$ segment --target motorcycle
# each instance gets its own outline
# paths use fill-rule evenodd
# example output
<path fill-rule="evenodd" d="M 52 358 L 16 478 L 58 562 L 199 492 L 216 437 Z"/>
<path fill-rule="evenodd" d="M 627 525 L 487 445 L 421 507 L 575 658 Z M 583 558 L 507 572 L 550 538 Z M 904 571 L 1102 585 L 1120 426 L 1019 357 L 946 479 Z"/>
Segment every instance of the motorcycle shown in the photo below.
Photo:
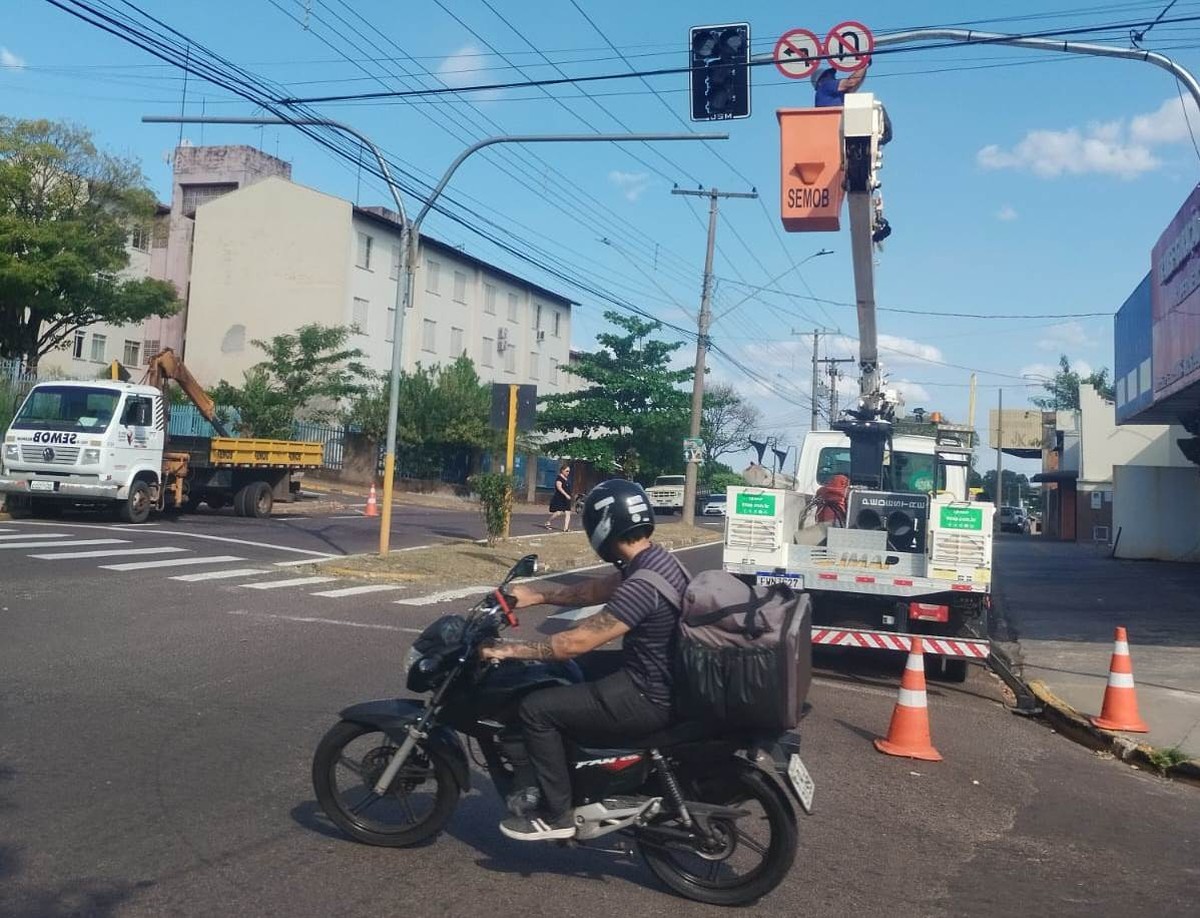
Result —
<path fill-rule="evenodd" d="M 431 694 L 427 701 L 406 698 L 370 701 L 346 708 L 317 746 L 312 767 L 314 789 L 321 808 L 337 826 L 354 840 L 377 846 L 412 847 L 437 835 L 448 823 L 462 794 L 469 792 L 473 777 L 461 736 L 478 747 L 484 768 L 511 810 L 535 803 L 526 789 L 536 786 L 520 737 L 517 707 L 527 693 L 583 680 L 576 662 L 481 661 L 477 650 L 517 623 L 514 599 L 503 590 L 513 579 L 537 573 L 537 555 L 522 557 L 497 588 L 464 615 L 446 615 L 426 628 L 413 644 L 406 661 L 408 690 Z M 576 836 L 569 844 L 586 844 L 618 832 L 631 842 L 658 879 L 682 897 L 710 904 L 734 906 L 752 903 L 775 888 L 785 878 L 797 851 L 797 817 L 789 795 L 811 814 L 814 785 L 798 754 L 799 738 L 791 733 L 763 736 L 717 732 L 702 722 L 681 722 L 651 736 L 633 736 L 617 747 L 569 743 Z"/>

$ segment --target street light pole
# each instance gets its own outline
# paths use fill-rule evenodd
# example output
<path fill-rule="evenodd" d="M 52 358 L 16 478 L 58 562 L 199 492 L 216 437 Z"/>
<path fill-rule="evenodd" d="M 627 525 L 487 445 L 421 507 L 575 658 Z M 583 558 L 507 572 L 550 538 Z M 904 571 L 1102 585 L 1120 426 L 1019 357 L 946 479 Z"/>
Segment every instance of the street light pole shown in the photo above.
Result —
<path fill-rule="evenodd" d="M 199 116 L 144 116 L 142 120 L 148 123 L 214 123 L 267 125 L 278 124 L 333 127 L 355 137 L 373 152 L 396 203 L 402 226 L 402 268 L 398 282 L 398 305 L 394 322 L 391 379 L 382 504 L 380 516 L 379 553 L 385 556 L 389 552 L 396 436 L 398 419 L 399 378 L 402 367 L 402 341 L 404 314 L 410 302 L 422 222 L 458 168 L 469 156 L 488 146 L 506 143 L 592 142 L 657 142 L 727 140 L 729 133 L 655 133 L 502 135 L 485 138 L 467 147 L 452 162 L 410 223 L 407 219 L 401 197 L 385 160 L 377 147 L 356 129 L 332 119 Z"/>

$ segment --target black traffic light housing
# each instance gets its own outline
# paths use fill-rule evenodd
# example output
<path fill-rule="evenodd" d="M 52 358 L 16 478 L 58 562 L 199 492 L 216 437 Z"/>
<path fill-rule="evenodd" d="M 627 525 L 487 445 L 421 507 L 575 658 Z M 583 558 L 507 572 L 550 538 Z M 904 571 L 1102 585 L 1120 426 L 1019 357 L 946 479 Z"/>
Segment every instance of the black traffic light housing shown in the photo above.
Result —
<path fill-rule="evenodd" d="M 693 27 L 690 32 L 691 120 L 696 121 L 714 121 L 749 117 L 751 112 L 750 97 L 750 28 L 748 23 Z"/>

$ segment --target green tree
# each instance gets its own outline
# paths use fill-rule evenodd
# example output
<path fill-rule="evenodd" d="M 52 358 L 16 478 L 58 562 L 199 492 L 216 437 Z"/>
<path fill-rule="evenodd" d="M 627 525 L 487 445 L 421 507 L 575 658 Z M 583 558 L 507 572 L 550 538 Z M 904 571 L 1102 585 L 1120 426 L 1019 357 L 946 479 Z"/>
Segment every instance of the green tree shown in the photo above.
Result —
<path fill-rule="evenodd" d="M 1059 368 L 1053 379 L 1043 383 L 1043 387 L 1049 395 L 1030 397 L 1030 402 L 1044 411 L 1055 410 L 1079 410 L 1079 389 L 1081 384 L 1092 385 L 1102 397 L 1110 401 L 1115 400 L 1115 390 L 1107 368 L 1102 368 L 1086 376 L 1082 376 L 1072 369 L 1068 357 L 1060 354 Z"/>
<path fill-rule="evenodd" d="M 253 340 L 253 344 L 265 352 L 267 358 L 244 372 L 243 385 L 235 387 L 223 379 L 211 394 L 220 406 L 236 409 L 241 417 L 235 427 L 241 435 L 266 438 L 290 438 L 293 422 L 299 418 L 320 422 L 329 421 L 343 413 L 342 403 L 356 399 L 363 394 L 374 374 L 362 361 L 363 351 L 346 345 L 352 330 L 348 327 L 311 324 L 300 328 L 293 334 L 277 335 L 269 341 Z"/>
<path fill-rule="evenodd" d="M 0 357 L 16 358 L 35 368 L 41 357 L 70 339 L 77 329 L 98 322 L 125 324 L 174 313 L 179 306 L 174 285 L 160 280 L 124 278 L 120 273 L 130 264 L 126 243 L 134 227 L 147 225 L 154 215 L 155 199 L 136 163 L 97 150 L 88 131 L 63 123 L 0 117 Z"/>
<path fill-rule="evenodd" d="M 549 438 L 547 448 L 560 455 L 589 460 L 602 470 L 647 482 L 659 474 L 682 473 L 682 440 L 687 434 L 690 405 L 689 395 L 678 387 L 693 378 L 693 369 L 671 370 L 670 358 L 683 342 L 666 342 L 655 337 L 662 324 L 609 310 L 604 317 L 617 328 L 597 336 L 599 349 L 581 354 L 570 371 L 585 384 L 575 391 L 544 396 L 540 400 L 544 407 L 539 416 L 539 431 Z"/>
<path fill-rule="evenodd" d="M 997 506 L 1017 506 L 1019 499 L 1024 505 L 1029 506 L 1030 496 L 1040 490 L 1031 484 L 1027 476 L 1023 473 L 1017 473 L 1010 469 L 1004 469 L 1002 473 L 1003 487 L 1002 501 L 997 502 Z M 982 478 L 982 486 L 988 499 L 993 499 L 995 492 L 996 472 L 994 468 L 986 471 Z"/>

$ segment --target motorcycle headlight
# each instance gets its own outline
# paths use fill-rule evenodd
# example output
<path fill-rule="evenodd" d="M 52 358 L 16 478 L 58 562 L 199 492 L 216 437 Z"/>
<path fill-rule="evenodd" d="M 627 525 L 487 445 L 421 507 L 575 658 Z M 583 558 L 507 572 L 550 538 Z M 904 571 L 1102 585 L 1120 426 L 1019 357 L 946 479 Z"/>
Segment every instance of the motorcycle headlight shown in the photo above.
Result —
<path fill-rule="evenodd" d="M 101 449 L 88 448 L 83 450 L 82 457 L 82 464 L 86 465 L 99 464 L 101 457 Z"/>

